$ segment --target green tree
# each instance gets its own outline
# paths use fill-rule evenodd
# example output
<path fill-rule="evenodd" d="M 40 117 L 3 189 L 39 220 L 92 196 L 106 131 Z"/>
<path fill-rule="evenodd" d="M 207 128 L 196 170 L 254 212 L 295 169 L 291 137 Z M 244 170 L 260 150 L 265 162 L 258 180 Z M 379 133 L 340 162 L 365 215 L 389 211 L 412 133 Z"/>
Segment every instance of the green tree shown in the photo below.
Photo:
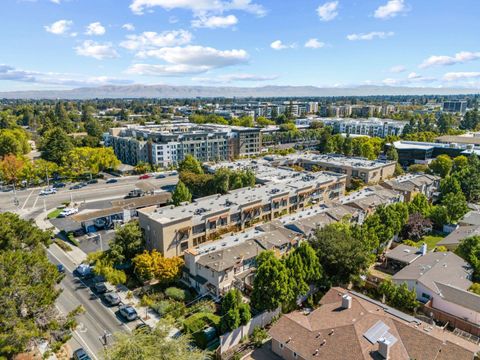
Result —
<path fill-rule="evenodd" d="M 0 129 L 0 158 L 4 156 L 9 154 L 18 155 L 22 155 L 27 153 L 30 151 L 30 147 L 28 143 L 28 137 L 23 129 Z"/>
<path fill-rule="evenodd" d="M 447 155 L 439 155 L 436 159 L 431 162 L 429 166 L 430 170 L 435 174 L 438 175 L 443 178 L 447 176 L 450 172 L 451 171 L 453 166 L 453 162 L 451 158 Z"/>
<path fill-rule="evenodd" d="M 250 308 L 248 304 L 243 302 L 241 292 L 237 289 L 230 289 L 225 295 L 222 300 L 221 305 L 221 320 L 220 325 L 222 333 L 228 332 L 233 330 L 241 325 L 245 325 L 250 320 L 251 316 L 250 312 Z"/>
<path fill-rule="evenodd" d="M 189 190 L 181 180 L 179 180 L 172 195 L 172 201 L 175 206 L 179 205 L 183 202 L 191 202 L 192 198 L 192 194 Z"/>
<path fill-rule="evenodd" d="M 114 237 L 110 243 L 108 253 L 109 258 L 113 260 L 114 264 L 119 264 L 130 261 L 138 254 L 142 252 L 144 247 L 144 241 L 141 230 L 137 221 L 132 221 L 117 229 Z"/>
<path fill-rule="evenodd" d="M 178 168 L 179 172 L 189 172 L 195 174 L 204 174 L 201 164 L 194 156 L 190 155 L 186 155 L 183 161 L 180 162 Z"/>
<path fill-rule="evenodd" d="M 266 251 L 257 256 L 258 266 L 254 281 L 254 287 L 251 298 L 251 303 L 253 307 L 259 311 L 267 310 L 272 311 L 282 305 L 291 303 L 294 297 L 292 282 L 288 271 L 282 261 L 276 258 L 272 251 Z"/>
<path fill-rule="evenodd" d="M 449 223 L 449 215 L 447 210 L 445 206 L 439 205 L 437 205 L 432 207 L 429 217 L 432 221 L 435 227 L 438 229 L 442 230 L 443 226 Z"/>
<path fill-rule="evenodd" d="M 418 213 L 426 217 L 429 216 L 431 210 L 431 206 L 428 200 L 424 194 L 419 193 L 414 196 L 413 200 L 409 203 L 408 204 L 408 210 L 410 214 Z"/>
<path fill-rule="evenodd" d="M 448 218 L 450 222 L 455 223 L 461 218 L 468 212 L 468 205 L 465 196 L 461 193 L 449 193 L 443 197 L 442 201 L 442 205 L 445 206 L 447 212 Z"/>
<path fill-rule="evenodd" d="M 189 336 L 183 335 L 173 338 L 168 335 L 172 330 L 173 326 L 165 320 L 161 320 L 151 332 L 143 331 L 133 331 L 132 333 L 120 332 L 114 334 L 115 340 L 110 346 L 106 347 L 103 357 L 104 360 L 147 360 L 154 359 L 167 360 L 171 359 L 182 360 L 203 360 L 207 358 L 207 353 L 199 350 L 195 347 L 191 347 L 191 340 Z"/>
<path fill-rule="evenodd" d="M 454 252 L 461 257 L 466 261 L 471 264 L 474 270 L 474 277 L 478 282 L 480 279 L 480 236 L 474 236 L 463 240 L 458 246 Z"/>
<path fill-rule="evenodd" d="M 394 147 L 392 143 L 388 148 L 386 152 L 387 159 L 390 160 L 394 161 L 398 161 L 399 157 L 398 158 L 398 153 L 395 147 Z"/>
<path fill-rule="evenodd" d="M 42 138 L 40 150 L 41 150 L 43 159 L 62 165 L 64 157 L 73 149 L 72 139 L 68 135 L 62 128 L 57 127 L 47 131 Z"/>

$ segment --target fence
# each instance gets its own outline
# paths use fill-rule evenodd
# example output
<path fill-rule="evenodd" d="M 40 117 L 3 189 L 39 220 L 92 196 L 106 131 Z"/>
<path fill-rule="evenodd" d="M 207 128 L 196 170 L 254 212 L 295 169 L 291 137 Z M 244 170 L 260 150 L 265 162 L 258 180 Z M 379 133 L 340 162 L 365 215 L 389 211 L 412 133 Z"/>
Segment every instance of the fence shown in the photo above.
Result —
<path fill-rule="evenodd" d="M 241 326 L 230 332 L 220 336 L 220 354 L 224 353 L 241 342 L 242 338 L 243 338 L 252 334 L 255 327 L 260 327 L 262 328 L 271 323 L 274 317 L 278 316 L 280 313 L 280 307 L 274 311 L 268 312 L 264 312 L 258 315 L 253 318 L 245 325 Z"/>
<path fill-rule="evenodd" d="M 459 329 L 469 333 L 478 337 L 480 337 L 480 327 L 478 324 L 474 324 L 463 319 L 456 317 L 441 310 L 431 307 L 429 302 L 428 304 L 423 305 L 421 310 L 432 318 L 436 320 L 441 322 L 448 323 L 450 327 Z"/>

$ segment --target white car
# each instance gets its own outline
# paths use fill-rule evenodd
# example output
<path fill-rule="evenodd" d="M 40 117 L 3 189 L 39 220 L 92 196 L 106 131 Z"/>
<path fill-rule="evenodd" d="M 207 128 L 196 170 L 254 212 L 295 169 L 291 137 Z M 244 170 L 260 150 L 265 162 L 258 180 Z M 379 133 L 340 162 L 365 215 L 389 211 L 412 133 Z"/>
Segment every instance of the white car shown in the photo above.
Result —
<path fill-rule="evenodd" d="M 54 188 L 47 188 L 43 190 L 42 190 L 39 195 L 45 195 L 56 194 L 57 192 L 58 191 Z"/>
<path fill-rule="evenodd" d="M 59 215 L 59 217 L 65 217 L 78 213 L 78 208 L 65 208 Z"/>

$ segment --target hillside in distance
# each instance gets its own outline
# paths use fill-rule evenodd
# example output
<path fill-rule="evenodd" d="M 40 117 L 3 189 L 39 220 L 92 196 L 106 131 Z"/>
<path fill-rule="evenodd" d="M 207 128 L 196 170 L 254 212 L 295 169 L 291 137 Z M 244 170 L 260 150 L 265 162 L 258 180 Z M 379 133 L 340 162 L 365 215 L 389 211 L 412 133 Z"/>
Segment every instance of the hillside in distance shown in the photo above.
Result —
<path fill-rule="evenodd" d="M 383 86 L 368 85 L 355 87 L 326 87 L 304 86 L 273 86 L 251 87 L 216 86 L 185 86 L 163 85 L 143 85 L 137 84 L 133 85 L 90 87 L 77 88 L 68 90 L 47 90 L 0 92 L 0 99 L 84 99 L 107 98 L 194 98 L 198 97 L 205 98 L 221 97 L 230 98 L 237 97 L 241 98 L 250 97 L 256 98 L 265 97 L 313 97 L 346 96 L 393 95 L 447 95 L 476 94 L 480 93 L 480 89 L 462 88 L 405 87 Z"/>

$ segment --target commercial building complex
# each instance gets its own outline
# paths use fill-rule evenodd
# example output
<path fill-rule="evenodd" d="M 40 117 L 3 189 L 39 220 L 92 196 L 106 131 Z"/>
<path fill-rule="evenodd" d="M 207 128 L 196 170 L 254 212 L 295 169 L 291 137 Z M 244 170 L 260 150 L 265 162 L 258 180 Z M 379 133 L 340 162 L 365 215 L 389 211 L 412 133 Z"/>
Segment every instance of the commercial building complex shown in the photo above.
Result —
<path fill-rule="evenodd" d="M 445 101 L 443 104 L 443 111 L 447 112 L 458 113 L 465 113 L 467 109 L 467 101 L 465 100 L 459 100 L 455 101 Z"/>
<path fill-rule="evenodd" d="M 324 125 L 332 127 L 335 133 L 358 135 L 372 136 L 384 138 L 390 135 L 395 136 L 401 136 L 404 128 L 407 123 L 406 121 L 399 121 L 387 119 L 369 118 L 362 119 L 340 118 L 312 118 L 311 121 L 321 121 Z"/>
<path fill-rule="evenodd" d="M 184 123 L 180 124 L 153 125 L 149 126 L 130 126 L 112 129 L 107 141 L 112 146 L 117 157 L 124 163 L 134 166 L 140 162 L 145 162 L 165 167 L 177 164 L 184 159 L 186 155 L 192 155 L 200 161 L 215 161 L 231 159 L 243 155 L 251 155 L 258 154 L 261 149 L 261 135 L 259 129 L 234 126 L 228 126 L 211 124 L 201 125 Z"/>

